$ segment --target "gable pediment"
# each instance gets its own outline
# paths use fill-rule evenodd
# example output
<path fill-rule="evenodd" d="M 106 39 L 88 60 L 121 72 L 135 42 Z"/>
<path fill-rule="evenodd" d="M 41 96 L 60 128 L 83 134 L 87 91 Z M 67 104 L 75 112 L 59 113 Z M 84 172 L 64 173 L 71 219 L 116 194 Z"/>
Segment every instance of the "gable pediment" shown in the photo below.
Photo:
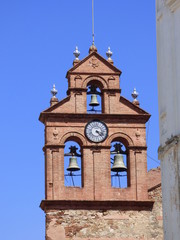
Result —
<path fill-rule="evenodd" d="M 71 73 L 81 74 L 83 73 L 94 74 L 98 73 L 109 74 L 116 74 L 120 75 L 121 73 L 121 71 L 114 66 L 105 59 L 100 55 L 96 52 L 93 52 L 90 54 L 67 72 L 67 75 Z"/>
<path fill-rule="evenodd" d="M 120 100 L 116 107 L 117 112 L 114 112 L 113 114 L 109 114 L 109 116 L 112 115 L 112 117 L 115 113 L 115 115 L 119 117 L 123 117 L 125 119 L 134 119 L 134 117 L 137 119 L 146 119 L 147 122 L 151 115 L 138 106 L 137 106 L 125 98 L 121 96 L 120 99 Z M 70 114 L 74 114 L 77 112 L 73 111 L 72 105 L 73 107 L 72 102 L 70 96 L 69 96 L 67 97 L 56 104 L 43 111 L 40 115 L 39 119 L 43 122 L 47 115 L 48 116 L 50 114 L 64 114 L 62 115 Z M 80 114 L 82 115 L 83 114 L 87 117 L 92 115 L 84 112 Z M 104 115 L 103 113 L 102 116 Z"/>
<path fill-rule="evenodd" d="M 120 98 L 121 112 L 120 110 L 121 114 L 139 115 L 148 115 L 150 118 L 150 114 L 138 106 L 134 104 L 122 96 Z"/>

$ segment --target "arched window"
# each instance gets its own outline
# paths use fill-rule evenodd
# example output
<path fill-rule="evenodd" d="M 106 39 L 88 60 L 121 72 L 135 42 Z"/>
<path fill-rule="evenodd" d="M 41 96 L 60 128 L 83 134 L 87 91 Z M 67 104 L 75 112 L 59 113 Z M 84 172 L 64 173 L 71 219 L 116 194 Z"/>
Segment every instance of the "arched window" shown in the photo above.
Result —
<path fill-rule="evenodd" d="M 129 184 L 128 177 L 129 168 L 128 165 L 128 153 L 127 149 L 124 144 L 119 141 L 113 141 L 111 144 L 110 154 L 111 168 L 111 186 L 115 188 L 127 188 Z"/>
<path fill-rule="evenodd" d="M 70 140 L 65 143 L 64 154 L 64 183 L 66 187 L 82 187 L 82 159 L 81 148 L 79 144 L 76 142 Z"/>
<path fill-rule="evenodd" d="M 90 113 L 102 113 L 103 111 L 103 104 L 101 88 L 102 89 L 101 83 L 95 80 L 94 81 L 90 81 L 87 86 L 87 112 Z"/>

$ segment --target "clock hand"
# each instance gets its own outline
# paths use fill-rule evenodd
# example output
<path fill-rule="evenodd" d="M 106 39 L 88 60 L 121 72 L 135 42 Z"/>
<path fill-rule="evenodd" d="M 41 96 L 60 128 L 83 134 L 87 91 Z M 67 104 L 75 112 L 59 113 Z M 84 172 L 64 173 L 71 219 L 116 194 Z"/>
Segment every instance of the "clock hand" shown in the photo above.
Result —
<path fill-rule="evenodd" d="M 104 134 L 98 130 L 95 131 L 101 136 Z"/>

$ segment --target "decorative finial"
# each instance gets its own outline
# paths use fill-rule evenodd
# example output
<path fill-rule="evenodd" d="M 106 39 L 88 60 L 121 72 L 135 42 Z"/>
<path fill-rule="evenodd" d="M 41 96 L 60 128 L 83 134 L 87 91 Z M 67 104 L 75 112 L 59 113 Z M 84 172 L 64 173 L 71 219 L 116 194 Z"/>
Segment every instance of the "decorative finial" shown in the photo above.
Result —
<path fill-rule="evenodd" d="M 138 102 L 137 98 L 139 94 L 136 90 L 136 89 L 135 87 L 131 95 L 133 98 L 134 99 L 133 102 L 135 105 L 139 105 L 139 100 Z"/>
<path fill-rule="evenodd" d="M 52 106 L 56 104 L 57 102 L 58 104 L 58 100 L 56 96 L 56 95 L 58 92 L 55 87 L 55 84 L 53 84 L 53 88 L 51 90 L 52 97 L 50 101 L 50 105 Z"/>
<path fill-rule="evenodd" d="M 113 53 L 111 52 L 110 47 L 108 47 L 108 51 L 106 53 L 107 58 L 108 56 L 108 60 L 111 60 L 111 57 Z"/>
<path fill-rule="evenodd" d="M 92 44 L 89 49 L 89 54 L 91 54 L 93 52 L 97 52 L 97 50 L 96 46 Z"/>
<path fill-rule="evenodd" d="M 113 60 L 111 58 L 112 54 L 113 54 L 111 50 L 110 51 L 110 47 L 108 47 L 108 51 L 106 53 L 107 58 L 108 57 L 107 61 L 111 63 L 112 64 L 113 64 Z"/>
<path fill-rule="evenodd" d="M 54 96 L 51 98 L 56 98 L 56 95 L 58 92 L 55 87 L 55 84 L 53 84 L 53 88 L 51 90 L 51 94 Z"/>
<path fill-rule="evenodd" d="M 139 95 L 137 91 L 136 92 L 136 88 L 135 87 L 131 95 L 134 99 L 134 101 L 137 101 L 137 99 L 136 99 L 138 96 Z"/>
<path fill-rule="evenodd" d="M 77 46 L 76 45 L 75 51 L 73 53 L 75 57 L 75 60 L 79 60 L 80 51 L 79 51 Z"/>

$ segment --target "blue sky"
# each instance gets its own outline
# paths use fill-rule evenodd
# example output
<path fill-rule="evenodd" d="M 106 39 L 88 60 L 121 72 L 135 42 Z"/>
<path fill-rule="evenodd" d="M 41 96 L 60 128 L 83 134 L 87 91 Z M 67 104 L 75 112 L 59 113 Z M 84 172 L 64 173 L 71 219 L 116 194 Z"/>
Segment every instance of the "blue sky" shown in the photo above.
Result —
<path fill-rule="evenodd" d="M 38 121 L 39 113 L 49 106 L 50 97 L 50 90 L 54 82 L 58 91 L 58 98 L 62 99 L 66 96 L 67 84 L 66 73 L 68 69 L 72 67 L 74 49 L 77 44 L 81 53 L 80 60 L 85 57 L 92 42 L 91 31 L 91 0 L 32 0 L 0 1 L 0 76 L 1 92 L 0 96 L 1 110 L 0 138 L 1 144 L 1 171 L 0 176 L 1 196 L 0 200 L 1 208 L 1 216 L 0 220 L 1 230 L 1 237 L 5 240 L 30 240 L 34 239 L 41 240 L 45 239 L 45 221 L 43 211 L 38 207 L 44 196 L 44 158 L 42 150 L 44 142 L 44 126 Z M 148 128 L 148 155 L 158 161 L 157 150 L 159 143 L 156 59 L 156 37 L 155 14 L 155 1 L 113 0 L 95 0 L 95 44 L 99 52 L 104 58 L 109 45 L 113 53 L 114 65 L 122 71 L 121 83 L 122 95 L 130 100 L 132 91 L 135 86 L 139 94 L 139 100 L 142 108 L 152 114 Z M 148 158 L 148 168 L 157 167 L 158 163 Z"/>

